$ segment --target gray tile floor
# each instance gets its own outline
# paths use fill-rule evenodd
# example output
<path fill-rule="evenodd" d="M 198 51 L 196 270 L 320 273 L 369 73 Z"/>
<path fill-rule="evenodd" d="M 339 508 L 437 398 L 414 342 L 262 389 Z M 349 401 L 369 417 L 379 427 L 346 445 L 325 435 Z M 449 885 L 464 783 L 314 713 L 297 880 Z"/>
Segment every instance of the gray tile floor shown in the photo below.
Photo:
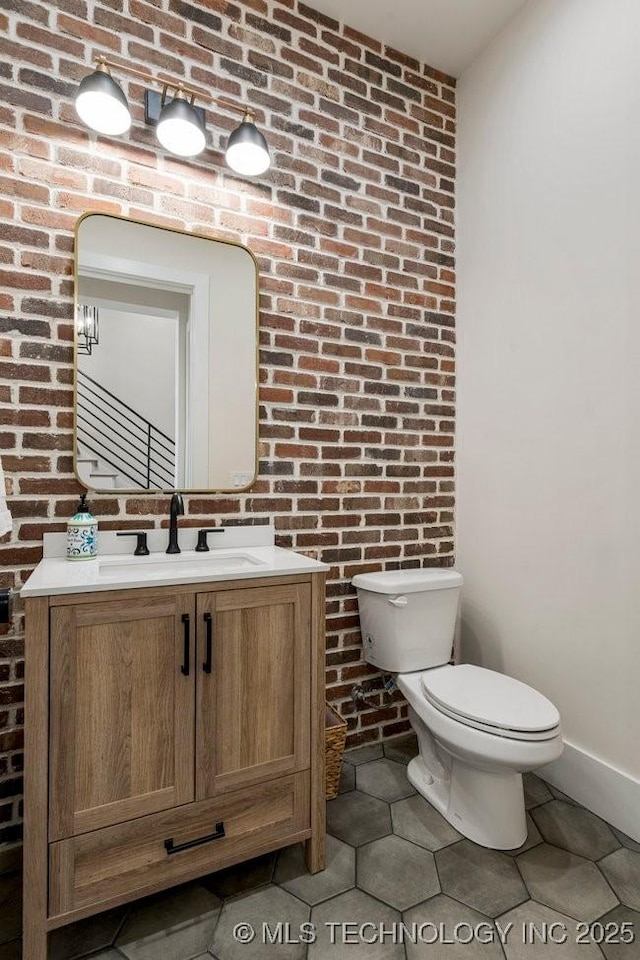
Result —
<path fill-rule="evenodd" d="M 640 846 L 533 775 L 525 777 L 529 835 L 521 850 L 504 853 L 486 850 L 463 838 L 413 790 L 406 779 L 405 766 L 416 750 L 412 736 L 347 753 L 342 773 L 340 797 L 328 804 L 328 869 L 312 877 L 305 869 L 301 846 L 292 847 L 61 930 L 50 938 L 49 960 L 71 960 L 91 956 L 98 960 L 257 960 L 269 956 L 290 960 L 475 960 L 548 960 L 589 960 L 603 956 L 610 960 L 640 960 Z M 0 960 L 20 960 L 20 880 L 17 874 L 0 875 Z M 257 935 L 248 942 L 238 942 L 249 923 Z"/>

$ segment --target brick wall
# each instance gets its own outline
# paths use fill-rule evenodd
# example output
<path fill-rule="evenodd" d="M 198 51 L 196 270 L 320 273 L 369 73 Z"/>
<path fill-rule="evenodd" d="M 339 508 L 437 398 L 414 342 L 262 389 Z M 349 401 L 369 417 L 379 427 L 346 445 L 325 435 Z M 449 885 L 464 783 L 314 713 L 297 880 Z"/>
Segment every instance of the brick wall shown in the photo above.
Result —
<path fill-rule="evenodd" d="M 187 499 L 187 523 L 274 518 L 281 546 L 315 551 L 332 566 L 327 593 L 327 681 L 330 697 L 348 717 L 352 745 L 406 730 L 406 709 L 399 698 L 383 695 L 378 675 L 362 664 L 358 617 L 350 576 L 361 570 L 452 563 L 454 348 L 454 281 L 455 81 L 292 0 L 67 0 L 63 3 L 3 0 L 0 31 L 0 446 L 14 522 L 14 533 L 0 540 L 1 585 L 20 587 L 40 557 L 42 532 L 63 530 L 79 489 L 72 472 L 72 235 L 77 216 L 88 210 L 110 212 L 244 242 L 256 253 L 261 267 L 260 479 L 247 495 Z M 249 99 L 272 149 L 272 169 L 259 181 L 238 180 L 225 166 L 221 150 L 238 117 L 217 110 L 209 125 L 211 148 L 194 162 L 178 161 L 163 153 L 141 117 L 142 86 L 119 76 L 134 108 L 134 125 L 126 138 L 97 138 L 78 122 L 73 105 L 74 88 L 99 52 L 185 79 L 214 93 Z M 0 638 L 0 844 L 20 840 L 23 700 L 23 619 L 19 599 L 12 628 Z M 101 528 L 161 525 L 167 512 L 167 497 L 92 497 Z M 355 682 L 363 682 L 371 704 L 356 711 L 349 696 Z"/>

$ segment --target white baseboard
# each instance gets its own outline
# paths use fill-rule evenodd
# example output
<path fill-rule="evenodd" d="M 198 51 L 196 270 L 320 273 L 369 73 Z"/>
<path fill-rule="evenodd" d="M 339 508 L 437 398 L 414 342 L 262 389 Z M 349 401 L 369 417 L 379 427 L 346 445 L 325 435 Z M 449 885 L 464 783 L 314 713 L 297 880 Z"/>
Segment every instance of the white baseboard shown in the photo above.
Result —
<path fill-rule="evenodd" d="M 565 741 L 564 750 L 560 758 L 537 771 L 543 779 L 611 824 L 636 841 L 640 843 L 640 781 L 590 754 L 585 750 Z"/>

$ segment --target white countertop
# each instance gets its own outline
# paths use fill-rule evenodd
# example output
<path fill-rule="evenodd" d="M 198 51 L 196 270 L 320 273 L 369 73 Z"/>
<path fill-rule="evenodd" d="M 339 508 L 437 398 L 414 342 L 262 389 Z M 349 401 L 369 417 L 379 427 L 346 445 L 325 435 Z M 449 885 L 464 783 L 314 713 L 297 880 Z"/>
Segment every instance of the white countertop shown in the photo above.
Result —
<path fill-rule="evenodd" d="M 99 534 L 99 556 L 93 560 L 68 561 L 65 556 L 65 534 L 44 534 L 44 557 L 21 590 L 21 597 L 31 597 L 161 586 L 189 583 L 207 583 L 228 580 L 240 580 L 328 571 L 328 565 L 306 556 L 274 545 L 274 528 L 270 525 L 224 527 L 224 533 L 210 535 L 210 552 L 199 553 L 194 550 L 197 531 L 194 527 L 179 530 L 180 555 L 169 555 L 165 553 L 168 534 L 166 530 L 148 530 L 150 556 L 134 557 L 135 537 L 117 538 L 114 531 Z"/>

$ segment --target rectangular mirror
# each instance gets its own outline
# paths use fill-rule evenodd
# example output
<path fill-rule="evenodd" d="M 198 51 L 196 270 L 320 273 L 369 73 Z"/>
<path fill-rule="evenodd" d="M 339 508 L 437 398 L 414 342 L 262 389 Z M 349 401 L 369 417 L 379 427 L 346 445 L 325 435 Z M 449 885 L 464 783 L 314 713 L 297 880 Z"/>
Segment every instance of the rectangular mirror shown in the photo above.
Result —
<path fill-rule="evenodd" d="M 93 490 L 226 492 L 248 488 L 255 480 L 257 469 L 257 359 L 258 275 L 256 259 L 245 246 L 108 215 L 89 213 L 80 218 L 76 230 L 75 263 L 75 345 L 74 464 L 78 481 Z"/>

